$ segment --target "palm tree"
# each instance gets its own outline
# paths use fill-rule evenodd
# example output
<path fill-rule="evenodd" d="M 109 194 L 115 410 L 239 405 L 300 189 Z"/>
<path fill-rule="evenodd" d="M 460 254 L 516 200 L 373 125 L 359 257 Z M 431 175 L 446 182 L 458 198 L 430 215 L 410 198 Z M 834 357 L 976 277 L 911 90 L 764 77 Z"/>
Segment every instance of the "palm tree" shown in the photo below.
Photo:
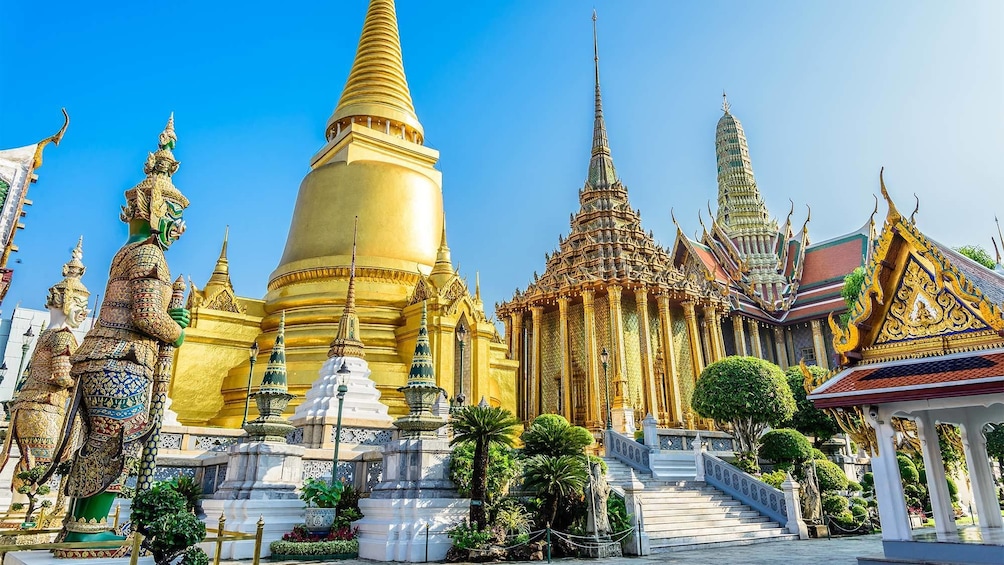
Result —
<path fill-rule="evenodd" d="M 527 460 L 525 468 L 524 481 L 524 486 L 545 500 L 548 506 L 549 525 L 554 523 L 557 514 L 559 499 L 577 493 L 581 493 L 588 479 L 588 475 L 582 458 L 566 455 L 555 457 L 540 455 L 534 455 Z"/>
<path fill-rule="evenodd" d="M 499 407 L 494 407 L 483 405 L 465 407 L 453 415 L 451 423 L 454 435 L 451 446 L 471 441 L 475 445 L 473 462 L 471 495 L 470 520 L 480 531 L 487 526 L 486 511 L 484 505 L 487 488 L 487 470 L 489 463 L 489 446 L 495 444 L 510 447 L 514 445 L 519 422 L 509 411 Z"/>

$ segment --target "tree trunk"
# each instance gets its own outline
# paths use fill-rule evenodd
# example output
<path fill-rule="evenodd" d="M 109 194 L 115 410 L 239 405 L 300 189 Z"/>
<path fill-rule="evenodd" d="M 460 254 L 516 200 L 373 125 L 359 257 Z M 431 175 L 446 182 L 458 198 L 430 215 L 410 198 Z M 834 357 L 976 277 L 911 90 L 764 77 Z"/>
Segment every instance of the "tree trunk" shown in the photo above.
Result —
<path fill-rule="evenodd" d="M 480 530 L 484 529 L 487 523 L 484 503 L 485 496 L 487 489 L 487 468 L 489 461 L 489 451 L 488 447 L 484 441 L 480 439 L 476 441 L 472 473 L 471 504 L 469 515 L 472 523 Z"/>

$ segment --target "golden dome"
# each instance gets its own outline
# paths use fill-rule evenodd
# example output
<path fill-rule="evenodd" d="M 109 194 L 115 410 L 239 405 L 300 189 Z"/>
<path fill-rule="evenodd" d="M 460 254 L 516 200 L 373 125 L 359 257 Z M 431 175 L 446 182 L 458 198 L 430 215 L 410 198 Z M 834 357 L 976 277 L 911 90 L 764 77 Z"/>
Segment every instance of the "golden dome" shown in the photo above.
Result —
<path fill-rule="evenodd" d="M 311 171 L 301 183 L 283 257 L 271 279 L 299 271 L 335 266 L 349 265 L 352 252 L 353 230 L 351 218 L 359 216 L 359 225 L 357 254 L 359 266 L 402 270 L 415 273 L 421 265 L 427 273 L 436 260 L 443 219 L 442 192 L 436 180 L 412 168 L 388 162 L 361 160 L 348 163 L 342 161 L 330 162 Z"/>

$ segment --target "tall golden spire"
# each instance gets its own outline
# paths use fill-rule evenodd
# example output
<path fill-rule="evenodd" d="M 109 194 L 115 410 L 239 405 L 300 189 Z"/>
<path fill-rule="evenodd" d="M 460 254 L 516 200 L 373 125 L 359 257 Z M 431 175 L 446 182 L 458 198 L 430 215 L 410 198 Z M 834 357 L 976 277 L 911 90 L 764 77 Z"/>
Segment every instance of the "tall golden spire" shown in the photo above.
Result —
<path fill-rule="evenodd" d="M 227 255 L 229 226 L 227 226 L 219 257 L 217 261 L 213 272 L 206 286 L 207 290 L 213 284 L 230 286 L 229 268 Z"/>
<path fill-rule="evenodd" d="M 613 163 L 603 116 L 599 70 L 598 44 L 596 24 L 597 18 L 595 9 L 592 16 L 593 26 L 594 54 L 595 92 L 594 129 L 590 163 L 587 178 L 587 185 L 593 189 L 609 187 L 617 181 L 616 172 Z"/>
<path fill-rule="evenodd" d="M 356 240 L 358 232 L 358 217 L 356 215 L 354 225 L 352 257 L 345 305 L 339 323 L 338 332 L 328 352 L 328 357 L 354 357 L 361 358 L 365 356 L 363 343 L 360 338 L 359 321 L 355 308 L 355 276 L 356 254 Z"/>
<path fill-rule="evenodd" d="M 370 0 L 354 62 L 338 104 L 327 125 L 327 139 L 332 139 L 351 122 L 357 123 L 420 143 L 424 136 L 422 127 L 415 112 L 405 74 L 395 8 L 393 0 Z"/>

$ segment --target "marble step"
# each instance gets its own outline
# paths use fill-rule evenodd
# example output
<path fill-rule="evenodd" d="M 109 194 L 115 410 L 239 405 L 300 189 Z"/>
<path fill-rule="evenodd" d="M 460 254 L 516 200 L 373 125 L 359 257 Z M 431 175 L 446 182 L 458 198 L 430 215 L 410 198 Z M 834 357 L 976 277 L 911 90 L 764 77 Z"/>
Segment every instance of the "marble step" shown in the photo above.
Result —
<path fill-rule="evenodd" d="M 713 542 L 683 543 L 657 546 L 653 545 L 651 550 L 655 553 L 662 553 L 686 551 L 698 549 L 710 549 L 749 545 L 768 543 L 779 541 L 791 541 L 798 540 L 798 536 L 791 534 L 785 534 L 770 537 L 750 538 L 746 538 Z"/>
<path fill-rule="evenodd" d="M 660 518 L 691 517 L 696 518 L 701 517 L 718 516 L 738 518 L 755 518 L 762 517 L 768 519 L 756 511 L 746 507 L 738 506 L 740 507 L 702 507 L 685 509 L 671 508 L 667 508 L 643 510 L 643 517 L 646 522 L 650 519 Z"/>
<path fill-rule="evenodd" d="M 737 532 L 712 532 L 682 536 L 658 536 L 658 533 L 649 532 L 652 550 L 657 551 L 661 548 L 685 545 L 700 544 L 756 539 L 767 539 L 791 536 L 779 527 L 776 528 Z M 798 538 L 794 536 L 787 539 Z"/>
<path fill-rule="evenodd" d="M 735 535 L 744 533 L 770 531 L 781 533 L 785 531 L 777 523 L 768 521 L 764 522 L 745 523 L 735 520 L 724 520 L 719 522 L 707 521 L 695 521 L 682 527 L 678 525 L 660 530 L 646 526 L 646 530 L 652 538 L 675 538 L 716 534 Z"/>
<path fill-rule="evenodd" d="M 683 515 L 675 516 L 645 516 L 644 524 L 646 528 L 665 525 L 690 529 L 700 527 L 721 527 L 733 525 L 772 523 L 768 517 L 757 515 L 741 517 L 735 516 L 709 515 L 688 517 Z"/>

